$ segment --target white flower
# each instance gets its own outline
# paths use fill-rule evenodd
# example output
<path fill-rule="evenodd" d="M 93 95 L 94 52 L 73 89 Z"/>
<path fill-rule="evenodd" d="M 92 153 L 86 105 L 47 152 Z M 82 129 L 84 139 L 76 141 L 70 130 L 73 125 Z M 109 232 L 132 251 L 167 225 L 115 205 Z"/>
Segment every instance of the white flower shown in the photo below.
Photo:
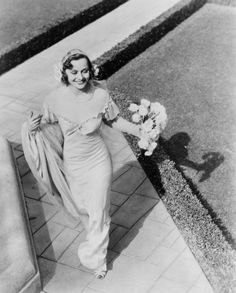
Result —
<path fill-rule="evenodd" d="M 141 138 L 138 142 L 138 146 L 142 149 L 147 149 L 149 145 L 149 141 L 145 138 Z"/>
<path fill-rule="evenodd" d="M 151 151 L 152 151 L 157 147 L 157 143 L 156 142 L 152 142 L 149 146 L 148 150 Z"/>
<path fill-rule="evenodd" d="M 149 100 L 145 99 L 141 99 L 141 105 L 142 105 L 147 108 L 149 107 L 151 103 L 150 102 Z"/>
<path fill-rule="evenodd" d="M 132 115 L 132 118 L 133 122 L 137 123 L 140 122 L 141 116 L 137 113 L 136 113 Z"/>
<path fill-rule="evenodd" d="M 151 103 L 150 109 L 151 111 L 152 112 L 156 114 L 160 113 L 163 109 L 164 108 L 165 109 L 160 103 L 156 102 L 155 103 Z"/>
<path fill-rule="evenodd" d="M 54 75 L 55 79 L 59 82 L 61 82 L 62 74 L 62 64 L 60 63 L 56 64 L 54 66 Z"/>
<path fill-rule="evenodd" d="M 139 110 L 139 106 L 137 104 L 131 103 L 128 109 L 132 112 L 135 112 Z"/>
<path fill-rule="evenodd" d="M 99 65 L 94 64 L 93 67 L 94 76 L 97 77 L 99 74 L 100 70 L 98 66 Z"/>
<path fill-rule="evenodd" d="M 148 113 L 148 111 L 146 107 L 142 105 L 139 107 L 139 114 L 142 116 L 146 116 Z"/>
<path fill-rule="evenodd" d="M 141 127 L 142 127 L 142 129 L 146 132 L 150 132 L 152 130 L 154 122 L 153 121 L 150 117 L 149 119 L 144 122 Z"/>
<path fill-rule="evenodd" d="M 156 140 L 158 138 L 159 134 L 159 129 L 155 128 L 153 129 L 149 132 L 149 136 L 152 140 Z"/>
<path fill-rule="evenodd" d="M 157 126 L 160 130 L 161 131 L 163 131 L 166 126 L 167 122 L 167 115 L 164 107 L 164 110 L 154 117 L 154 120 Z"/>
<path fill-rule="evenodd" d="M 154 150 L 157 146 L 157 143 L 155 142 L 151 142 L 148 147 L 146 152 L 144 153 L 146 157 L 147 156 L 151 156 Z"/>

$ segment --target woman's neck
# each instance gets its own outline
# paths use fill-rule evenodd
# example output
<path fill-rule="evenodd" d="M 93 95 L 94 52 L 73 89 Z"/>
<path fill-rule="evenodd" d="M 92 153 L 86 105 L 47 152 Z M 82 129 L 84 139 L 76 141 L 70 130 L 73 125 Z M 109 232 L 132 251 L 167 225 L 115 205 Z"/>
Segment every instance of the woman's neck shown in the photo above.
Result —
<path fill-rule="evenodd" d="M 88 82 L 88 83 L 84 89 L 81 89 L 81 90 L 69 85 L 68 88 L 72 93 L 74 97 L 75 97 L 79 100 L 84 101 L 89 100 L 91 98 L 91 94 L 93 93 L 92 89 L 93 87 L 91 83 L 92 82 Z"/>

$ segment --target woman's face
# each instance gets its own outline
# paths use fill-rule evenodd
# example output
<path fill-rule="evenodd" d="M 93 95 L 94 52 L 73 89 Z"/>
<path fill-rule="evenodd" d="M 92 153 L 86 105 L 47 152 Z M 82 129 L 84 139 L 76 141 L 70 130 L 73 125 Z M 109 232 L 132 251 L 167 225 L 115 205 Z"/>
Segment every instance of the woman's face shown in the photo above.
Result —
<path fill-rule="evenodd" d="M 66 69 L 66 71 L 65 71 L 67 75 L 69 84 L 79 90 L 82 90 L 86 88 L 90 79 L 90 72 L 87 59 L 86 58 L 82 58 L 80 59 L 71 61 L 72 69 Z"/>

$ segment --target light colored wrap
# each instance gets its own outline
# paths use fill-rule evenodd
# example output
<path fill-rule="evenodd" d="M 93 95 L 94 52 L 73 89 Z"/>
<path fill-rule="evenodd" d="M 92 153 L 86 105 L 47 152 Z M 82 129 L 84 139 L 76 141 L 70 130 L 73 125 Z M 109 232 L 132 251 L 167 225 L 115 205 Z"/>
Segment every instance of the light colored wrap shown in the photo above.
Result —
<path fill-rule="evenodd" d="M 62 208 L 65 213 L 75 220 L 79 220 L 79 213 L 78 209 L 71 199 L 71 195 L 69 187 L 64 176 L 62 154 L 63 156 L 63 136 L 60 127 L 57 123 L 42 123 L 39 129 L 33 133 L 29 131 L 28 124 L 26 121 L 22 127 L 22 145 L 25 157 L 26 160 L 34 176 L 45 192 L 49 194 L 53 203 Z"/>

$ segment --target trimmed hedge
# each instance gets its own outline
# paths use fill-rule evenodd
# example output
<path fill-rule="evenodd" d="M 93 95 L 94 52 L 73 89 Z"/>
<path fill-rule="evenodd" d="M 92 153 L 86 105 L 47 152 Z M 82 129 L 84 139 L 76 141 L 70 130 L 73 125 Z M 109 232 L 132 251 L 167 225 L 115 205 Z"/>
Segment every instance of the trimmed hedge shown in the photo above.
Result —
<path fill-rule="evenodd" d="M 203 205 L 197 194 L 193 192 L 187 180 L 174 162 L 166 152 L 164 140 L 160 137 L 158 147 L 151 157 L 144 156 L 144 152 L 140 150 L 137 144 L 137 138 L 130 135 L 125 134 L 126 139 L 152 184 L 158 193 L 168 211 L 192 252 L 196 258 L 216 292 L 221 293 L 234 293 L 236 282 L 236 252 L 227 240 L 223 232 L 215 223 L 207 208 Z M 132 101 L 118 91 L 115 91 L 111 93 L 113 99 L 119 107 L 124 118 L 131 120 L 131 114 L 127 107 Z"/>
<path fill-rule="evenodd" d="M 234 244 L 232 238 L 215 222 L 209 209 L 203 202 L 201 197 L 196 188 L 183 174 L 168 153 L 166 148 L 164 139 L 160 138 L 159 142 L 159 146 L 151 157 L 145 157 L 137 145 L 137 139 L 129 135 L 125 135 L 132 149 L 145 172 L 163 201 L 168 211 L 172 217 L 188 245 L 195 256 L 216 292 L 235 292 L 236 276 L 236 253 L 233 247 Z M 157 42 L 170 31 L 209 1 L 203 0 L 184 0 L 162 15 L 141 28 L 136 32 L 94 61 L 101 67 L 101 78 L 108 78 L 119 69 L 141 53 L 150 46 Z M 128 105 L 132 102 L 119 92 L 111 92 L 113 98 L 118 105 L 124 118 L 129 120 L 131 115 L 127 109 Z M 226 5 L 225 1 L 222 0 L 221 4 Z"/>
<path fill-rule="evenodd" d="M 199 9 L 205 4 L 207 0 L 182 0 L 177 4 L 166 12 L 146 25 L 142 27 L 137 31 L 105 53 L 95 61 L 101 67 L 102 71 L 101 78 L 106 79 L 119 69 L 141 53 L 146 49 L 158 41 L 170 31 L 172 30 L 183 21 L 190 16 Z"/>

